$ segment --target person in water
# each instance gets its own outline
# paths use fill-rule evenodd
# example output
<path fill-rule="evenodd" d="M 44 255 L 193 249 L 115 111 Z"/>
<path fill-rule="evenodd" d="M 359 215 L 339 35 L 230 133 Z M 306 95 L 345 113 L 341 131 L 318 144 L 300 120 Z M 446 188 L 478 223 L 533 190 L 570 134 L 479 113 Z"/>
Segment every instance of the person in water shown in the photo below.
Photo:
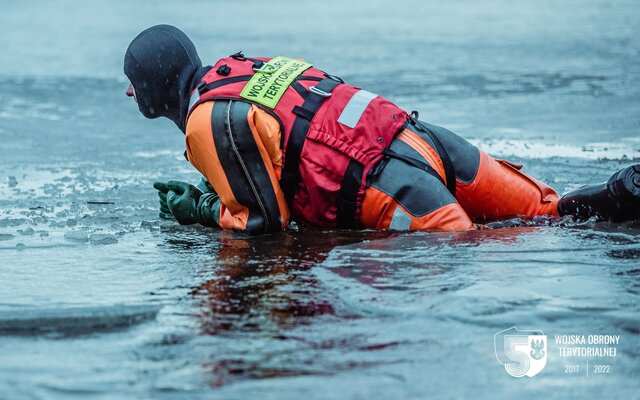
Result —
<path fill-rule="evenodd" d="M 522 172 L 519 165 L 495 159 L 447 129 L 418 120 L 418 112 L 408 113 L 383 97 L 348 84 L 302 60 L 284 57 L 266 58 L 246 57 L 240 52 L 219 60 L 212 66 L 203 66 L 193 43 L 181 30 L 169 25 L 157 25 L 144 30 L 129 45 L 124 58 L 124 71 L 130 82 L 126 94 L 135 99 L 142 114 L 148 118 L 166 117 L 174 122 L 186 137 L 186 158 L 206 178 L 199 187 L 180 181 L 154 183 L 160 197 L 160 217 L 176 219 L 181 224 L 200 224 L 254 235 L 280 231 L 293 219 L 313 226 L 405 230 L 467 230 L 476 228 L 476 222 L 543 215 L 576 217 L 620 221 L 640 218 L 640 163 L 618 171 L 606 183 L 584 187 L 561 197 L 550 187 Z"/>

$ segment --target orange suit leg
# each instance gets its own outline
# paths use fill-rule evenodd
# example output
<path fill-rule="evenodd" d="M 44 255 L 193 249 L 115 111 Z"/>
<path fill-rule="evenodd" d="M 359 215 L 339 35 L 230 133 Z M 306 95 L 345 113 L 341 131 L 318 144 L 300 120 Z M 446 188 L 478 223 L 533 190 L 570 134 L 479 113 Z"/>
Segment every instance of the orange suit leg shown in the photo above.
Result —
<path fill-rule="evenodd" d="M 474 225 L 461 206 L 447 189 L 443 182 L 444 170 L 441 160 L 431 145 L 413 131 L 405 128 L 391 144 L 390 148 L 395 154 L 429 166 L 433 169 L 433 173 L 429 173 L 402 159 L 391 157 L 384 158 L 368 177 L 369 184 L 365 191 L 361 215 L 361 221 L 364 227 L 372 229 L 414 230 L 430 230 L 449 231 L 474 229 Z"/>
<path fill-rule="evenodd" d="M 481 150 L 478 169 L 475 178 L 470 182 L 465 183 L 458 180 L 456 184 L 456 198 L 470 217 L 474 220 L 490 220 L 501 219 L 518 216 L 529 217 L 540 215 L 549 215 L 558 216 L 558 207 L 559 196 L 552 188 L 520 171 L 521 166 L 516 165 L 503 160 L 496 160 Z"/>
<path fill-rule="evenodd" d="M 454 202 L 443 206 L 424 215 L 414 215 L 389 195 L 373 187 L 369 187 L 366 191 L 362 207 L 362 215 L 361 220 L 365 228 L 374 229 L 384 229 L 422 231 L 456 231 L 473 229 L 474 225 L 460 205 Z"/>

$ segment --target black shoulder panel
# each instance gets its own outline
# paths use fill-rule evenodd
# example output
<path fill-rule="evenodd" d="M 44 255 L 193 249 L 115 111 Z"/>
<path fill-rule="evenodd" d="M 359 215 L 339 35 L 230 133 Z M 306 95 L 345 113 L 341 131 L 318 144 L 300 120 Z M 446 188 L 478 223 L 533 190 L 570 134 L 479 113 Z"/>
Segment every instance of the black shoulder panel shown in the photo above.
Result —
<path fill-rule="evenodd" d="M 251 131 L 247 119 L 247 115 L 251 105 L 243 101 L 215 100 L 211 118 L 213 137 L 218 157 L 221 163 L 233 192 L 238 202 L 249 209 L 249 217 L 246 229 L 248 234 L 259 234 L 279 231 L 281 227 L 281 219 L 276 195 L 265 165 Z"/>

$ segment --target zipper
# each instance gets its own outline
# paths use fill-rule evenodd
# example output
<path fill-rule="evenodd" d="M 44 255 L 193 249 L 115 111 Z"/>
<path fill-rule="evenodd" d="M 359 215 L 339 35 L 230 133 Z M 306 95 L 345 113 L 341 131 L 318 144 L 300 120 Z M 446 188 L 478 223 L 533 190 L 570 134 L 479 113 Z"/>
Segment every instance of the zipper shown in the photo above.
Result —
<path fill-rule="evenodd" d="M 227 132 L 229 140 L 231 144 L 232 149 L 242 168 L 245 175 L 249 183 L 255 198 L 258 203 L 265 221 L 264 233 L 266 233 L 269 226 L 269 219 L 265 207 L 249 174 L 245 164 L 241 157 L 234 140 L 233 137 L 232 129 L 230 120 L 231 108 L 233 101 L 229 101 L 226 112 L 226 120 Z"/>

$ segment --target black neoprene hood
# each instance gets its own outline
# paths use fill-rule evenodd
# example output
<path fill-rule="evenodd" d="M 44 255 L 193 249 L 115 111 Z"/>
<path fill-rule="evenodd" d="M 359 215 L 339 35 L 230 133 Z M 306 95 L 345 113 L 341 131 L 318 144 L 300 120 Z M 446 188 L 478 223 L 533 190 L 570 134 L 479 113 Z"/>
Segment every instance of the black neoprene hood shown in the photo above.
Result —
<path fill-rule="evenodd" d="M 124 59 L 124 72 L 134 87 L 140 112 L 147 118 L 167 117 L 175 123 L 184 133 L 192 83 L 195 73 L 202 65 L 194 45 L 184 32 L 171 25 L 156 25 L 145 30 L 133 39 L 126 52 Z"/>

